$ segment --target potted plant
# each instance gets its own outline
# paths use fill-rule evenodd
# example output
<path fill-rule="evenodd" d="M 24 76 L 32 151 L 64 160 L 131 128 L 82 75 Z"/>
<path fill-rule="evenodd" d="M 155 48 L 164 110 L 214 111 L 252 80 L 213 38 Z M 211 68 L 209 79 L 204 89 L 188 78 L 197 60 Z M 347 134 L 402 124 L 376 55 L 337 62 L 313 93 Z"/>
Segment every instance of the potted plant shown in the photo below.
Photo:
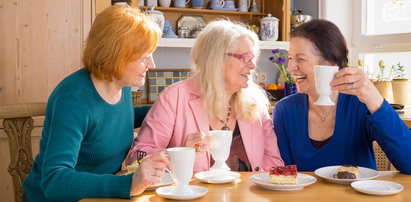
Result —
<path fill-rule="evenodd" d="M 409 82 L 407 78 L 405 78 L 404 67 L 404 66 L 400 64 L 400 62 L 395 66 L 397 67 L 391 66 L 394 70 L 394 78 L 392 82 L 392 89 L 393 93 L 394 103 L 399 104 L 409 104 L 408 94 L 410 93 L 409 90 Z"/>
<path fill-rule="evenodd" d="M 379 70 L 376 76 L 375 75 L 375 79 L 373 82 L 376 87 L 382 96 L 387 100 L 389 100 L 389 93 L 391 88 L 391 84 L 393 68 L 391 68 L 388 74 L 384 73 L 386 68 L 383 60 L 380 60 L 379 63 Z"/>
<path fill-rule="evenodd" d="M 286 60 L 286 59 L 283 52 L 278 49 L 274 49 L 272 50 L 273 56 L 269 57 L 269 59 L 277 68 L 282 76 L 282 77 L 284 81 L 284 92 L 285 96 L 287 96 L 296 93 L 297 91 L 296 87 L 295 82 L 291 75 L 287 70 L 285 66 Z"/>

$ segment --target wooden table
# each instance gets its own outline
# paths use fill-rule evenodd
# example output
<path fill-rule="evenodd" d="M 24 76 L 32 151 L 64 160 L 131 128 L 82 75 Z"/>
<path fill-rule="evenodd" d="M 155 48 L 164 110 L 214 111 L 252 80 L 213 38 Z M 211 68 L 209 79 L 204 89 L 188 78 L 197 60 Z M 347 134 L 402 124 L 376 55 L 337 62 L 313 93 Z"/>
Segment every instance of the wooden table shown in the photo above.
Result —
<path fill-rule="evenodd" d="M 341 185 L 328 182 L 318 177 L 312 172 L 302 172 L 311 175 L 317 177 L 317 182 L 299 191 L 273 191 L 264 189 L 258 186 L 249 180 L 249 177 L 256 173 L 245 172 L 241 172 L 241 178 L 232 183 L 224 184 L 209 184 L 203 183 L 197 180 L 194 180 L 189 184 L 194 185 L 199 185 L 208 188 L 208 192 L 205 196 L 192 201 L 217 202 L 244 202 L 285 201 L 289 202 L 294 201 L 306 201 L 304 202 L 316 201 L 320 202 L 327 201 L 370 201 L 374 202 L 385 201 L 383 202 L 411 201 L 411 175 L 401 174 L 395 171 L 380 171 L 381 175 L 375 179 L 393 181 L 401 184 L 406 188 L 401 192 L 394 195 L 382 196 L 378 196 L 363 194 L 356 191 L 349 185 Z M 98 202 L 143 201 L 174 201 L 172 200 L 168 200 L 159 196 L 153 191 L 147 191 L 139 196 L 132 199 L 132 200 L 112 198 L 100 199 L 84 199 L 80 202 Z"/>

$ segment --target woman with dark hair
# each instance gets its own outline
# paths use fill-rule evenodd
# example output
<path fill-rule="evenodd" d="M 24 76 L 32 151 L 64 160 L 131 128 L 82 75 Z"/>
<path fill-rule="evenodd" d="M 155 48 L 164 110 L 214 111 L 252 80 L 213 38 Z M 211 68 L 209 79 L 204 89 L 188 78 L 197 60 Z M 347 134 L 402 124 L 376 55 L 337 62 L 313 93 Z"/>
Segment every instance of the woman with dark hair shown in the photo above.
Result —
<path fill-rule="evenodd" d="M 389 159 L 397 169 L 404 173 L 411 174 L 411 162 L 408 157 L 411 152 L 411 132 L 388 103 L 379 93 L 373 84 L 367 77 L 363 70 L 355 67 L 347 67 L 348 57 L 348 50 L 343 36 L 337 26 L 326 20 L 313 20 L 298 27 L 291 32 L 291 38 L 288 56 L 288 69 L 296 81 L 297 88 L 299 93 L 286 97 L 276 104 L 273 114 L 274 130 L 277 135 L 279 148 L 285 164 L 296 164 L 300 171 L 312 171 L 320 167 L 346 164 L 377 169 L 373 150 L 373 140 L 377 141 Z M 319 96 L 316 90 L 314 76 L 314 65 L 322 65 L 339 66 L 340 71 L 336 73 L 335 78 L 330 84 L 333 91 L 331 99 L 336 105 L 329 106 L 313 105 Z"/>

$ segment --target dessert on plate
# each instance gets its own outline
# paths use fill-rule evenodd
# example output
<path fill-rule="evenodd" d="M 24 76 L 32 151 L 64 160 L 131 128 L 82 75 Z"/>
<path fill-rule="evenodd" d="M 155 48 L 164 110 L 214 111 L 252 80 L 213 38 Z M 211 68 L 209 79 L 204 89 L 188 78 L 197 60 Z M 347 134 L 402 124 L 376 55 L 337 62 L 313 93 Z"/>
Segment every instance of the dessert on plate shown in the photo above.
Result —
<path fill-rule="evenodd" d="M 286 166 L 280 166 L 272 167 L 270 170 L 269 175 L 270 179 L 270 183 L 275 184 L 293 185 L 298 184 L 297 175 L 297 166 L 295 165 L 288 165 Z"/>
<path fill-rule="evenodd" d="M 341 179 L 355 179 L 359 178 L 360 174 L 359 168 L 356 166 L 348 165 L 344 165 L 340 167 L 339 167 L 334 175 L 334 178 Z"/>

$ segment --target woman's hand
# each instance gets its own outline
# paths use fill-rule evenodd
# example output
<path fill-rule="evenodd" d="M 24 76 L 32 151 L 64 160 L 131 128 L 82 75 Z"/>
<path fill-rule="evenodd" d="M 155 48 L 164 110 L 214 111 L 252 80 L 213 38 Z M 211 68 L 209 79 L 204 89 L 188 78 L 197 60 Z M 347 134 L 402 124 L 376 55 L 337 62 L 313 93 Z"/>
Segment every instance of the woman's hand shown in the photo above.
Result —
<path fill-rule="evenodd" d="M 187 135 L 184 146 L 187 147 L 194 147 L 196 151 L 196 154 L 203 154 L 206 150 L 207 152 L 207 148 L 210 143 L 210 136 L 205 132 L 195 132 L 197 133 L 192 133 L 188 135 Z"/>
<path fill-rule="evenodd" d="M 337 72 L 335 78 L 331 83 L 332 89 L 341 93 L 353 95 L 357 96 L 360 101 L 367 105 L 368 109 L 369 109 L 370 113 L 373 113 L 379 109 L 383 103 L 384 99 L 380 94 L 374 84 L 370 81 L 365 73 L 362 69 L 354 67 L 346 67 Z"/>
<path fill-rule="evenodd" d="M 164 151 L 159 153 L 153 153 L 152 155 L 144 157 L 139 167 L 134 174 L 132 178 L 132 183 L 130 192 L 130 196 L 134 196 L 140 194 L 145 190 L 148 185 L 152 185 L 156 184 L 160 182 L 165 171 L 166 166 L 170 163 Z"/>

